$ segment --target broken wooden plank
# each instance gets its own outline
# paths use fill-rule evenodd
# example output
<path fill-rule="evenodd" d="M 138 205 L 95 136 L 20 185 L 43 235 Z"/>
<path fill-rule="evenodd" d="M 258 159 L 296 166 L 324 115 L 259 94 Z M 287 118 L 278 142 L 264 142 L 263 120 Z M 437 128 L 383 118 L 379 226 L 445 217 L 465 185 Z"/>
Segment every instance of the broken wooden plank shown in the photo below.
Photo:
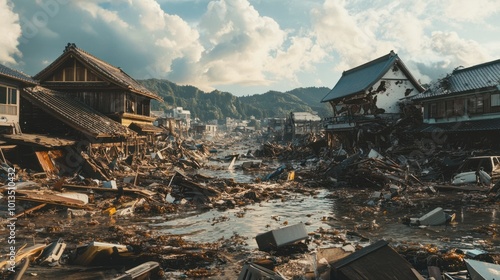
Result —
<path fill-rule="evenodd" d="M 113 192 L 117 193 L 121 190 L 117 189 L 107 188 L 91 186 L 87 186 L 75 185 L 66 184 L 61 187 L 68 189 L 81 190 L 86 191 L 86 192 L 91 190 L 95 192 Z M 137 189 L 129 188 L 124 187 L 122 190 L 124 194 L 133 194 L 142 196 L 148 198 L 156 194 L 155 192 L 150 191 L 141 189 Z"/>

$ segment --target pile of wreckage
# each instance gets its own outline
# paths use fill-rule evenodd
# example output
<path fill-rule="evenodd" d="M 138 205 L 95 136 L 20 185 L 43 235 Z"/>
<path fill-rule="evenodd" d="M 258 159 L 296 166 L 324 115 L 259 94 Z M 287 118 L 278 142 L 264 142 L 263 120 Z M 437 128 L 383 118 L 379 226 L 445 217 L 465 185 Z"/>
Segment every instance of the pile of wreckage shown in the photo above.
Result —
<path fill-rule="evenodd" d="M 9 200 L 9 170 L 16 169 L 15 210 L 3 222 L 6 226 L 2 232 L 8 236 L 8 224 L 15 220 L 17 228 L 15 251 L 2 252 L 2 276 L 15 279 L 36 278 L 46 273 L 54 278 L 79 279 L 165 279 L 167 275 L 180 278 L 215 277 L 228 271 L 212 268 L 228 265 L 230 258 L 224 256 L 228 252 L 235 252 L 247 242 L 237 235 L 213 244 L 199 244 L 184 240 L 182 236 L 159 234 L 139 221 L 131 222 L 134 215 L 146 219 L 167 213 L 180 213 L 196 210 L 216 209 L 224 210 L 262 202 L 271 198 L 281 198 L 280 190 L 298 191 L 298 183 L 309 184 L 313 180 L 334 190 L 343 185 L 374 190 L 372 201 L 384 200 L 388 201 L 416 185 L 430 191 L 434 191 L 422 176 L 426 167 L 420 162 L 415 170 L 415 163 L 400 156 L 393 158 L 371 149 L 367 154 L 359 152 L 351 156 L 345 151 L 327 151 L 322 138 L 316 135 L 309 136 L 296 143 L 283 146 L 267 143 L 254 155 L 287 158 L 291 161 L 271 171 L 261 179 L 279 181 L 282 189 L 270 190 L 258 185 L 238 183 L 230 179 L 213 178 L 197 174 L 187 175 L 188 171 L 201 168 L 204 162 L 213 155 L 211 144 L 201 145 L 179 141 L 159 142 L 139 153 L 126 156 L 116 147 L 80 152 L 81 161 L 62 177 L 49 172 L 35 173 L 4 160 L 2 167 L 6 184 L 2 189 L 3 200 Z M 498 270 L 487 252 L 472 250 L 446 252 L 440 260 L 461 268 L 467 266 L 468 273 L 459 269 L 455 272 L 441 272 L 438 264 L 429 259 L 438 249 L 406 246 L 393 249 L 387 241 L 381 240 L 370 244 L 363 236 L 356 242 L 350 242 L 346 236 L 355 232 L 348 232 L 343 235 L 337 230 L 320 229 L 311 233 L 301 223 L 276 229 L 258 235 L 254 238 L 264 255 L 238 262 L 236 279 L 287 279 L 276 268 L 287 270 L 287 274 L 301 275 L 307 279 L 375 279 L 425 279 L 418 271 L 426 271 L 430 277 L 442 276 L 448 279 L 463 279 L 476 274 L 486 276 L 485 271 Z M 453 220 L 453 214 L 442 208 L 438 208 L 418 218 L 408 218 L 408 224 L 417 227 L 443 224 Z M 313 256 L 307 245 L 322 239 L 334 240 L 342 246 L 316 249 Z M 300 256 L 312 258 L 313 267 L 300 266 Z M 34 226 L 30 219 L 40 215 L 47 223 Z M 45 239 L 44 243 L 36 242 L 31 246 L 19 246 L 36 237 Z M 52 170 L 70 170 L 54 159 Z M 67 219 L 61 220 L 57 213 L 65 213 Z M 245 168 L 263 168 L 253 163 Z M 235 155 L 227 159 L 234 163 Z M 66 237 L 54 240 L 55 235 Z M 9 203 L 2 203 L 7 211 Z M 180 270 L 184 272 L 177 274 L 171 274 Z M 254 158 L 248 154 L 242 157 Z"/>

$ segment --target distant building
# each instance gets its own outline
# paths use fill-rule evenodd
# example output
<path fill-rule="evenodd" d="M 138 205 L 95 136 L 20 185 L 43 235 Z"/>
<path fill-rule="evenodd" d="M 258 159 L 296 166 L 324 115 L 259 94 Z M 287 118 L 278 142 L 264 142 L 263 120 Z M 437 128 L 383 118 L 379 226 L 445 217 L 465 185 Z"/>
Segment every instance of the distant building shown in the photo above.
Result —
<path fill-rule="evenodd" d="M 195 137 L 216 136 L 217 132 L 217 125 L 211 124 L 201 124 L 197 123 L 192 125 L 192 133 L 193 131 Z"/>
<path fill-rule="evenodd" d="M 317 133 L 322 130 L 321 123 L 321 119 L 318 115 L 308 112 L 291 112 L 289 116 L 286 119 L 285 139 L 290 140 L 297 136 L 304 135 L 310 133 Z"/>
<path fill-rule="evenodd" d="M 172 110 L 172 116 L 173 118 L 177 118 L 181 120 L 185 123 L 187 127 L 190 127 L 191 121 L 191 114 L 189 110 L 186 110 L 181 107 L 177 107 Z"/>

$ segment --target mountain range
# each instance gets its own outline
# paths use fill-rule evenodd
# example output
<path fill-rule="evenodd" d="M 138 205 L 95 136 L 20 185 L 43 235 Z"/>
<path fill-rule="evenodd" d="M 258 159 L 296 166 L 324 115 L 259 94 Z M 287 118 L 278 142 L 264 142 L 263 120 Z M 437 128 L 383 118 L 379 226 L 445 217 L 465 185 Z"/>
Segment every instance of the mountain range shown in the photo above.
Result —
<path fill-rule="evenodd" d="M 291 112 L 309 112 L 318 114 L 321 118 L 331 116 L 331 106 L 327 103 L 321 103 L 321 99 L 332 89 L 325 87 L 318 87 L 298 88 L 287 92 L 269 91 L 265 93 L 246 96 L 238 97 L 228 92 L 223 92 L 216 90 L 209 92 L 205 92 L 193 86 L 178 85 L 167 80 L 160 79 L 137 80 L 150 90 L 158 94 L 164 101 L 163 103 L 155 101 L 152 102 L 152 110 L 166 110 L 178 107 L 182 107 L 191 112 L 191 118 L 197 118 L 202 121 L 217 120 L 221 120 L 227 117 L 235 119 L 250 119 L 253 115 L 256 119 L 273 118 L 284 118 Z"/>

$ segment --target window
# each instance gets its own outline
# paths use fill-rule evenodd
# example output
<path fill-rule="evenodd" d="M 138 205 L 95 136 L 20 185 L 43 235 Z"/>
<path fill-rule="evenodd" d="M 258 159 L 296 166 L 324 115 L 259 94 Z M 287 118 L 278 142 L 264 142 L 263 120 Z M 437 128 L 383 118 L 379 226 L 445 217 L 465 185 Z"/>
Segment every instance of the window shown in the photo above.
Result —
<path fill-rule="evenodd" d="M 446 112 L 445 116 L 447 117 L 451 117 L 454 116 L 454 100 L 448 100 L 445 102 L 446 108 Z"/>
<path fill-rule="evenodd" d="M 445 104 L 444 102 L 441 102 L 437 103 L 437 114 L 436 118 L 444 118 L 445 116 Z"/>
<path fill-rule="evenodd" d="M 433 103 L 429 105 L 429 118 L 436 118 L 437 116 L 437 104 L 435 103 Z"/>
<path fill-rule="evenodd" d="M 463 116 L 465 111 L 465 104 L 464 99 L 458 99 L 454 101 L 454 112 L 455 116 Z"/>
<path fill-rule="evenodd" d="M 491 97 L 491 106 L 494 107 L 496 106 L 500 106 L 500 94 L 492 94 Z"/>
<path fill-rule="evenodd" d="M 0 114 L 15 115 L 17 115 L 17 89 L 3 86 L 0 86 Z"/>
<path fill-rule="evenodd" d="M 484 111 L 484 103 L 483 96 L 474 96 L 468 98 L 468 110 L 467 108 L 468 113 L 473 114 L 483 113 Z"/>

